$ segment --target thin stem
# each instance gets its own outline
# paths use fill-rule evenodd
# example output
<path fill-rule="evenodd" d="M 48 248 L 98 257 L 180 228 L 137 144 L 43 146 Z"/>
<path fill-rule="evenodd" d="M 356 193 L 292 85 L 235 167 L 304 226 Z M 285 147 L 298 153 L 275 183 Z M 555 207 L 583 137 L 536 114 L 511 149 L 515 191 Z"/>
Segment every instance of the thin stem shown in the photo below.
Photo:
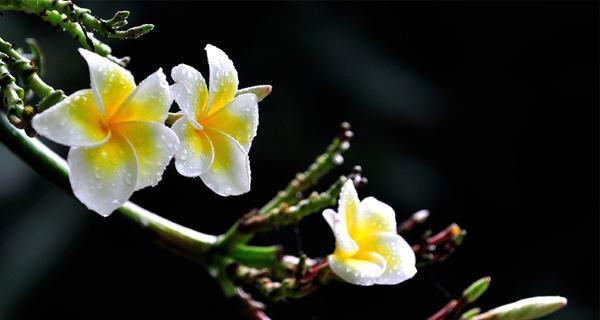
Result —
<path fill-rule="evenodd" d="M 107 37 L 127 39 L 134 39 L 152 30 L 154 26 L 150 24 L 143 25 L 124 30 L 119 30 L 127 24 L 126 18 L 130 14 L 125 11 L 118 11 L 113 18 L 109 20 L 103 20 L 92 15 L 90 10 L 79 7 L 70 1 L 56 0 L 2 0 L 0 3 L 0 11 L 18 11 L 38 15 L 41 19 L 62 30 L 69 33 L 73 38 L 77 40 L 82 47 L 106 57 L 115 62 L 123 66 L 127 65 L 129 61 L 129 57 L 118 58 L 111 55 L 111 47 L 95 38 L 94 33 L 101 34 Z"/>
<path fill-rule="evenodd" d="M 15 79 L 11 74 L 6 65 L 2 59 L 4 57 L 0 56 L 0 96 L 2 96 L 2 102 L 5 107 L 6 112 L 10 115 L 14 115 L 19 119 L 23 112 L 24 106 L 22 98 L 24 94 L 24 90 L 16 85 Z M 20 118 L 19 123 L 15 124 L 16 125 L 20 124 Z"/>
<path fill-rule="evenodd" d="M 220 237 L 216 246 L 221 250 L 227 252 L 237 247 L 250 241 L 257 232 L 264 232 L 274 230 L 284 226 L 297 224 L 306 217 L 327 207 L 335 205 L 343 184 L 348 179 L 352 179 L 356 185 L 364 184 L 366 180 L 361 174 L 361 167 L 357 165 L 349 176 L 342 176 L 325 191 L 320 193 L 314 192 L 307 198 L 302 200 L 296 204 L 291 206 L 284 204 L 274 208 L 263 214 L 253 211 L 240 218 L 225 234 Z"/>
<path fill-rule="evenodd" d="M 0 52 L 4 53 L 7 56 L 7 60 L 17 72 L 19 77 L 23 82 L 27 88 L 31 89 L 36 95 L 42 99 L 57 92 L 61 93 L 61 99 L 65 97 L 60 90 L 56 90 L 52 87 L 44 82 L 38 75 L 36 66 L 32 62 L 32 61 L 25 57 L 14 49 L 12 44 L 0 38 Z"/>
<path fill-rule="evenodd" d="M 283 220 L 280 208 L 285 209 L 289 209 L 291 205 L 297 204 L 300 200 L 303 192 L 316 183 L 318 179 L 330 171 L 334 166 L 342 164 L 343 160 L 341 153 L 345 151 L 349 148 L 349 141 L 353 134 L 350 130 L 350 126 L 347 122 L 341 123 L 341 130 L 338 136 L 335 137 L 324 153 L 317 157 L 305 172 L 297 174 L 284 190 L 278 192 L 276 196 L 259 210 L 252 211 L 243 217 L 231 227 L 219 240 L 218 247 L 225 251 L 230 250 L 240 244 L 244 244 L 250 241 L 256 231 L 267 229 L 265 228 L 245 228 L 250 224 L 257 225 L 258 223 L 263 224 L 268 221 L 272 228 L 285 224 L 289 224 L 291 222 L 280 223 L 276 220 Z M 303 218 L 307 209 L 316 210 L 320 209 L 322 204 L 327 204 L 328 202 L 320 201 L 328 197 L 319 197 L 317 193 L 318 201 L 314 203 L 310 200 L 300 207 L 304 210 L 298 210 L 296 214 L 290 214 L 285 218 L 290 218 L 297 222 Z M 331 198 L 335 198 L 338 194 L 330 194 Z M 298 208 L 293 206 L 292 211 Z"/>
<path fill-rule="evenodd" d="M 305 172 L 297 174 L 295 178 L 289 183 L 285 189 L 277 193 L 278 194 L 257 212 L 260 214 L 265 214 L 284 203 L 288 205 L 292 205 L 298 202 L 301 198 L 301 193 L 316 184 L 318 180 L 336 166 L 343 163 L 343 157 L 340 155 L 349 148 L 349 141 L 353 135 L 348 122 L 342 123 L 339 135 L 333 140 L 324 153 L 317 157 Z"/>
<path fill-rule="evenodd" d="M 62 15 L 74 23 L 80 24 L 87 29 L 87 31 L 94 32 L 110 38 L 129 39 L 134 39 L 151 31 L 155 27 L 151 24 L 145 24 L 124 30 L 123 29 L 127 24 L 128 11 L 118 11 L 110 20 L 104 20 L 93 15 L 89 9 L 80 7 L 75 4 L 71 1 L 59 0 L 3 0 L 0 4 L 0 10 L 8 10 L 19 11 L 32 14 L 39 14 L 44 11 L 54 11 Z"/>
<path fill-rule="evenodd" d="M 280 264 L 283 254 L 283 248 L 280 246 L 257 246 L 239 245 L 231 254 L 232 258 L 242 264 L 252 267 L 259 268 L 272 267 Z"/>
<path fill-rule="evenodd" d="M 76 39 L 83 48 L 93 51 L 103 56 L 109 56 L 111 52 L 111 48 L 97 39 L 91 34 L 86 32 L 79 23 L 71 22 L 66 15 L 55 11 L 42 11 L 39 15 L 41 19 L 67 32 L 75 39 Z"/>

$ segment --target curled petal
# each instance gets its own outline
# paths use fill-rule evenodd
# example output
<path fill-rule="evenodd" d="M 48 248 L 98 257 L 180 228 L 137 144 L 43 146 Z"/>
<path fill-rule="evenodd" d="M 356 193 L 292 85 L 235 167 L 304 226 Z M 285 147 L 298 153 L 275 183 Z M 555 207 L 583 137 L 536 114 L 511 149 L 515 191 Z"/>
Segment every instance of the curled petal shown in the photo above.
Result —
<path fill-rule="evenodd" d="M 386 262 L 386 267 L 384 273 L 376 279 L 375 284 L 391 285 L 400 283 L 413 277 L 417 273 L 415 255 L 409 244 L 399 235 L 392 233 L 381 233 L 359 240 L 358 244 L 362 252 L 373 252 L 382 256 Z"/>
<path fill-rule="evenodd" d="M 166 119 L 168 115 L 168 111 L 172 102 L 168 83 L 162 69 L 159 69 L 140 83 L 131 95 L 123 104 L 115 114 L 111 120 L 112 123 L 117 123 L 131 121 L 143 121 L 159 123 L 163 123 Z"/>
<path fill-rule="evenodd" d="M 356 243 L 350 236 L 347 229 L 345 223 L 341 220 L 342 216 L 337 213 L 331 209 L 327 209 L 323 211 L 323 216 L 331 228 L 335 238 L 336 242 L 336 249 L 335 254 L 344 257 L 350 257 L 356 253 L 359 249 Z"/>
<path fill-rule="evenodd" d="M 184 64 L 180 64 L 171 70 L 171 76 L 175 82 L 171 87 L 171 92 L 180 109 L 184 112 L 192 123 L 197 124 L 198 119 L 206 115 L 208 106 L 208 92 L 205 81 L 201 73 L 192 67 Z"/>
<path fill-rule="evenodd" d="M 214 159 L 208 170 L 200 176 L 203 182 L 212 190 L 216 193 L 222 196 L 237 195 L 245 193 L 250 190 L 250 184 L 251 176 L 248 156 L 244 151 L 241 145 L 231 137 L 221 132 L 206 128 L 204 131 L 211 141 L 214 148 Z"/>
<path fill-rule="evenodd" d="M 117 134 L 113 134 L 108 141 L 98 146 L 89 148 L 71 148 L 68 157 L 68 163 L 70 171 L 69 177 L 73 191 L 76 197 L 90 209 L 106 217 L 126 202 L 135 190 L 137 173 L 137 161 L 133 149 L 127 141 Z"/>
<path fill-rule="evenodd" d="M 114 130 L 126 139 L 130 143 L 134 150 L 138 162 L 137 181 L 135 191 L 149 186 L 155 186 L 162 179 L 162 175 L 178 147 L 179 141 L 175 133 L 164 125 L 150 122 L 125 122 L 115 126 Z"/>
<path fill-rule="evenodd" d="M 110 134 L 108 130 L 103 126 L 101 117 L 90 89 L 77 91 L 68 97 L 55 105 L 34 117 L 32 123 L 35 130 L 40 134 L 56 142 L 64 145 L 77 147 L 84 146 L 92 146 L 97 145 L 107 140 Z"/>
<path fill-rule="evenodd" d="M 395 214 L 394 210 L 388 205 L 372 197 L 367 197 L 360 202 L 357 212 L 354 218 L 350 232 L 353 238 L 358 240 L 370 235 L 384 232 L 395 233 L 397 228 Z"/>
<path fill-rule="evenodd" d="M 336 275 L 345 281 L 357 285 L 367 286 L 375 284 L 377 280 L 386 270 L 386 262 L 384 258 L 376 253 L 369 252 L 365 253 L 362 253 L 351 258 L 345 258 L 335 254 L 328 257 L 328 262 L 331 269 Z"/>
<path fill-rule="evenodd" d="M 221 131 L 235 139 L 243 148 L 246 153 L 248 153 L 253 139 L 256 135 L 258 124 L 258 106 L 255 94 L 244 94 L 237 97 L 219 111 L 213 114 L 208 118 L 200 123 L 202 126 Z"/>
<path fill-rule="evenodd" d="M 206 50 L 209 66 L 210 77 L 209 82 L 209 98 L 208 102 L 209 108 L 209 115 L 218 111 L 233 99 L 238 87 L 238 75 L 233 63 L 223 51 L 216 47 L 208 44 L 205 49 Z"/>
<path fill-rule="evenodd" d="M 173 124 L 172 129 L 180 139 L 180 145 L 175 156 L 175 164 L 177 170 L 181 175 L 189 177 L 197 177 L 206 172 L 212 164 L 214 157 L 214 148 L 212 143 L 204 131 L 196 128 L 192 124 L 187 118 L 182 117 Z"/>
<path fill-rule="evenodd" d="M 135 82 L 131 73 L 122 67 L 104 57 L 90 51 L 83 49 L 79 49 L 80 54 L 84 57 L 88 65 L 90 73 L 91 85 L 97 103 L 103 115 L 108 119 L 118 110 L 123 103 L 135 89 Z"/>

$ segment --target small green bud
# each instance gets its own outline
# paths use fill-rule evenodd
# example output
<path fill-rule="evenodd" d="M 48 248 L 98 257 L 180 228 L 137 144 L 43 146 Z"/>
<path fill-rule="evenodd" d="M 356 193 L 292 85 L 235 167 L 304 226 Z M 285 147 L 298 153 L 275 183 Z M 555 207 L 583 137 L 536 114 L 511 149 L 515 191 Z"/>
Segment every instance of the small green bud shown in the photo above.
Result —
<path fill-rule="evenodd" d="M 37 112 L 41 112 L 45 110 L 59 102 L 65 98 L 64 92 L 61 90 L 56 90 L 51 93 L 51 94 L 47 96 L 38 103 L 37 108 Z"/>
<path fill-rule="evenodd" d="M 258 103 L 262 100 L 272 92 L 272 86 L 268 85 L 257 85 L 259 86 L 255 86 L 246 88 L 239 90 L 236 94 L 236 96 L 247 93 L 251 93 L 256 95 Z"/>
<path fill-rule="evenodd" d="M 153 30 L 154 29 L 154 25 L 152 24 L 145 24 L 141 26 L 140 26 L 144 34 L 149 32 Z"/>
<path fill-rule="evenodd" d="M 530 320 L 537 319 L 552 313 L 566 306 L 567 302 L 566 298 L 558 296 L 543 296 L 541 297 L 534 297 L 520 300 L 516 302 L 501 306 L 474 317 L 470 320 Z"/>
<path fill-rule="evenodd" d="M 124 20 L 128 18 L 130 14 L 130 12 L 125 10 L 121 10 L 123 11 L 117 11 L 111 20 L 118 21 Z"/>
<path fill-rule="evenodd" d="M 474 302 L 487 290 L 489 286 L 491 281 L 491 277 L 485 277 L 476 281 L 463 291 L 463 296 L 466 300 L 469 305 Z"/>
<path fill-rule="evenodd" d="M 465 312 L 461 315 L 460 320 L 467 320 L 471 319 L 475 316 L 479 314 L 480 314 L 481 311 L 480 308 L 472 308 Z"/>
<path fill-rule="evenodd" d="M 133 27 L 125 31 L 118 31 L 117 34 L 119 38 L 130 39 L 135 39 L 153 30 L 155 25 L 151 24 L 144 24 L 139 26 Z"/>

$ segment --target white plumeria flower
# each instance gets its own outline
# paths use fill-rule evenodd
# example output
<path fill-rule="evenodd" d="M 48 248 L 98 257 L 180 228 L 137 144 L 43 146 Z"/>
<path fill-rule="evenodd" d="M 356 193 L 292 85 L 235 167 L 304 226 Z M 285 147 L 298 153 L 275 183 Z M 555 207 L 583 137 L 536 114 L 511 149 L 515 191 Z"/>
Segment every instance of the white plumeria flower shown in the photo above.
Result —
<path fill-rule="evenodd" d="M 71 186 L 76 197 L 90 209 L 103 216 L 107 216 L 127 201 L 134 191 L 157 184 L 161 179 L 163 172 L 176 151 L 179 143 L 177 136 L 164 124 L 172 101 L 166 77 L 161 69 L 149 76 L 136 87 L 133 77 L 129 71 L 101 56 L 89 51 L 80 49 L 80 53 L 87 62 L 90 71 L 91 89 L 79 90 L 57 104 L 34 117 L 32 125 L 38 133 L 58 143 L 71 147 L 68 155 L 69 175 Z"/>
<path fill-rule="evenodd" d="M 367 197 L 360 202 L 352 181 L 348 180 L 344 185 L 340 193 L 338 213 L 328 208 L 323 212 L 323 216 L 333 231 L 336 241 L 336 248 L 334 253 L 328 256 L 328 261 L 331 269 L 337 276 L 346 281 L 353 284 L 366 286 L 376 284 L 392 285 L 400 283 L 413 277 L 417 272 L 415 255 L 410 245 L 396 232 L 397 228 L 394 209 L 372 197 Z"/>
<path fill-rule="evenodd" d="M 238 75 L 233 63 L 223 51 L 211 45 L 207 45 L 205 49 L 207 53 L 210 77 L 208 90 L 202 75 L 194 68 L 184 64 L 180 64 L 172 69 L 171 75 L 175 83 L 171 87 L 172 94 L 184 115 L 173 124 L 172 128 L 180 139 L 181 145 L 175 156 L 176 169 L 181 174 L 188 177 L 200 177 L 205 184 L 216 193 L 222 196 L 237 195 L 248 192 L 250 188 L 251 175 L 248 154 L 252 141 L 256 134 L 258 125 L 258 102 L 271 92 L 271 86 L 258 86 L 238 91 Z"/>

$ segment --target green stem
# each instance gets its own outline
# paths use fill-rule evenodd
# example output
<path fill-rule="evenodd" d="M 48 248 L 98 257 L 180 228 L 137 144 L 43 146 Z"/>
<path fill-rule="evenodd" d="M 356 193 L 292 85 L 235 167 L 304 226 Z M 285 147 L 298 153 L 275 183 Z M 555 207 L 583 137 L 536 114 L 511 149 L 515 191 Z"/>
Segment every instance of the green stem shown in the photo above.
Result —
<path fill-rule="evenodd" d="M 2 103 L 6 106 L 6 112 L 10 115 L 16 115 L 19 119 L 23 112 L 24 106 L 22 98 L 24 93 L 23 89 L 17 86 L 15 82 L 15 78 L 11 74 L 6 65 L 3 61 L 0 55 L 0 95 L 3 99 Z"/>
<path fill-rule="evenodd" d="M 342 186 L 348 177 L 342 175 L 329 189 L 321 193 L 313 192 L 307 199 L 303 199 L 295 205 L 275 207 L 270 211 L 263 214 L 252 212 L 243 217 L 235 224 L 223 235 L 218 240 L 217 247 L 224 252 L 228 252 L 237 248 L 251 240 L 257 232 L 263 232 L 277 229 L 283 226 L 297 224 L 306 217 L 327 207 L 335 205 Z"/>
<path fill-rule="evenodd" d="M 111 48 L 105 44 L 96 39 L 91 33 L 87 33 L 78 23 L 71 22 L 66 15 L 55 11 L 46 11 L 39 14 L 41 19 L 67 32 L 75 39 L 76 39 L 83 48 L 93 51 L 103 56 L 108 57 L 111 52 Z"/>
<path fill-rule="evenodd" d="M 297 174 L 284 190 L 278 192 L 276 196 L 258 211 L 249 213 L 232 226 L 219 240 L 217 246 L 222 250 L 227 251 L 231 250 L 240 244 L 248 243 L 257 231 L 262 231 L 274 229 L 284 225 L 297 223 L 306 216 L 334 203 L 341 187 L 339 179 L 328 191 L 320 194 L 315 193 L 307 199 L 300 201 L 301 193 L 316 184 L 318 180 L 336 166 L 343 163 L 342 153 L 349 148 L 349 141 L 353 136 L 349 123 L 343 122 L 339 135 L 335 137 L 324 153 L 317 157 L 305 172 Z"/>
<path fill-rule="evenodd" d="M 279 246 L 257 246 L 239 245 L 230 255 L 238 262 L 245 265 L 256 268 L 272 268 L 280 263 L 282 256 L 282 248 Z"/>
<path fill-rule="evenodd" d="M 6 10 L 19 11 L 32 14 L 39 14 L 44 11 L 55 11 L 60 15 L 64 15 L 66 19 L 74 23 L 80 24 L 90 31 L 100 34 L 106 37 L 124 39 L 134 39 L 151 31 L 155 27 L 151 24 L 145 24 L 138 26 L 132 27 L 126 30 L 121 30 L 127 23 L 126 19 L 129 15 L 129 11 L 118 11 L 111 20 L 106 20 L 101 19 L 92 14 L 90 9 L 79 7 L 71 1 L 59 0 L 2 0 L 0 3 L 0 10 Z"/>
<path fill-rule="evenodd" d="M 299 195 L 306 190 L 316 184 L 318 180 L 336 166 L 344 163 L 341 154 L 349 148 L 349 141 L 353 134 L 348 123 L 344 122 L 341 126 L 341 130 L 339 136 L 333 139 L 333 140 L 324 153 L 317 157 L 305 172 L 297 174 L 295 178 L 289 183 L 285 189 L 277 193 L 278 194 L 257 212 L 260 214 L 265 214 L 276 208 L 282 204 L 292 205 L 298 202 L 300 199 Z"/>
<path fill-rule="evenodd" d="M 56 90 L 44 82 L 38 75 L 36 71 L 36 66 L 28 59 L 14 49 L 12 44 L 9 43 L 0 38 L 0 52 L 4 53 L 8 57 L 7 60 L 17 72 L 21 80 L 22 80 L 26 87 L 30 89 L 41 99 L 51 95 L 60 94 L 60 100 L 65 97 L 60 90 Z M 37 111 L 43 111 L 42 109 Z"/>

